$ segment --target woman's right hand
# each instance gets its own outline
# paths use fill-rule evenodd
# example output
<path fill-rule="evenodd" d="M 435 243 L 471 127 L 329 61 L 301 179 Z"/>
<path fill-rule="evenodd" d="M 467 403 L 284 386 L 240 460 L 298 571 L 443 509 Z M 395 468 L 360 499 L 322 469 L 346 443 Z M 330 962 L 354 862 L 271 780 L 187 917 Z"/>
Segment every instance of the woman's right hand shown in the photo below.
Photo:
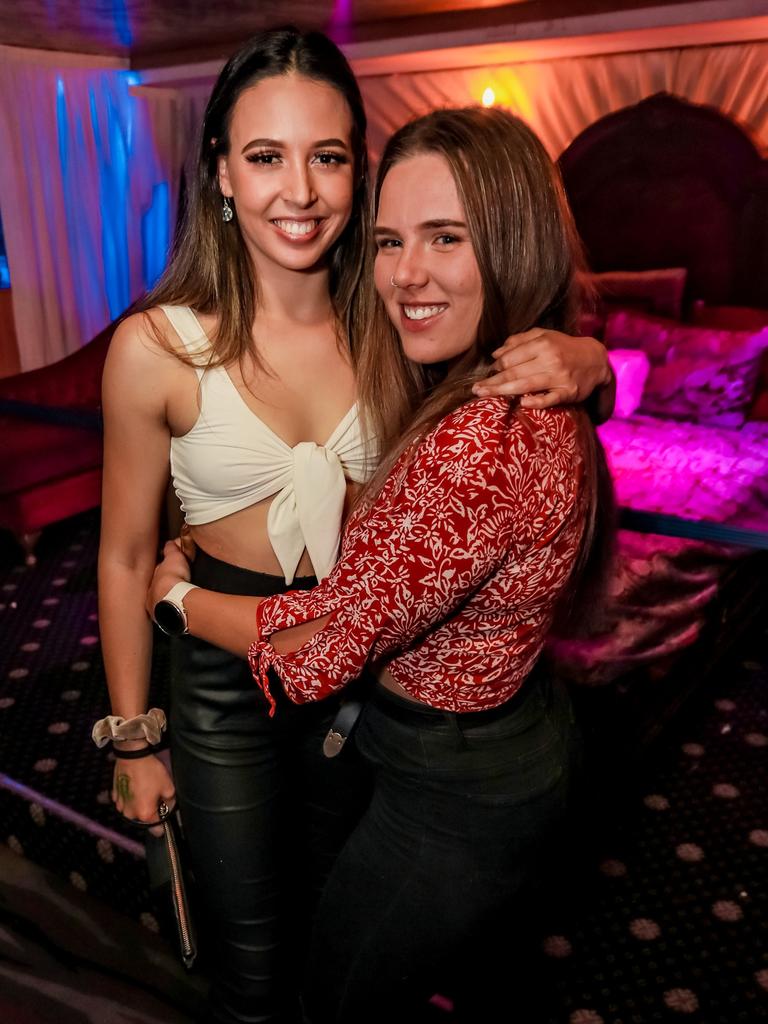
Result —
<path fill-rule="evenodd" d="M 181 527 L 179 538 L 174 541 L 190 564 L 194 561 L 197 551 L 197 547 L 188 524 L 184 522 Z"/>
<path fill-rule="evenodd" d="M 191 574 L 189 562 L 182 552 L 180 543 L 174 540 L 166 542 L 163 549 L 163 557 L 156 567 L 146 595 L 146 609 L 148 614 L 152 619 L 155 606 L 177 582 L 189 581 Z"/>
<path fill-rule="evenodd" d="M 171 808 L 175 800 L 175 787 L 169 772 L 161 760 L 153 754 L 140 759 L 116 759 L 113 777 L 112 798 L 117 810 L 127 818 L 139 823 L 158 822 L 158 804 L 163 801 Z M 163 831 L 158 825 L 149 830 L 154 834 L 159 834 Z"/>

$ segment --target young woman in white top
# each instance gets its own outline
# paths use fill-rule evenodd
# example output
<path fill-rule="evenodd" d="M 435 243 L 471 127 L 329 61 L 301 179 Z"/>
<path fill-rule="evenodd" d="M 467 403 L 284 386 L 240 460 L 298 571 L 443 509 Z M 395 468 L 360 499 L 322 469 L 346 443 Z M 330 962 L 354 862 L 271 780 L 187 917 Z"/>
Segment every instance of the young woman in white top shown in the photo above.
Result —
<path fill-rule="evenodd" d="M 325 36 L 288 29 L 266 32 L 250 41 L 227 63 L 211 95 L 202 128 L 196 179 L 190 182 L 187 220 L 171 265 L 141 312 L 127 318 L 115 333 L 104 375 L 105 461 L 99 580 L 102 645 L 112 708 L 116 761 L 113 795 L 118 811 L 141 822 L 156 821 L 158 802 L 179 800 L 214 954 L 213 987 L 205 1021 L 297 1021 L 294 972 L 312 893 L 321 884 L 367 790 L 362 768 L 350 757 L 323 759 L 320 746 L 336 710 L 331 703 L 289 708 L 275 720 L 268 717 L 245 662 L 212 645 L 186 637 L 173 675 L 170 711 L 174 780 L 146 742 L 157 734 L 146 728 L 152 638 L 144 601 L 156 558 L 160 517 L 170 472 L 197 552 L 192 579 L 209 589 L 261 596 L 309 586 L 327 574 L 335 561 L 344 511 L 375 465 L 377 447 L 356 407 L 355 367 L 358 285 L 368 241 L 365 116 L 357 84 L 343 56 Z M 540 330 L 512 338 L 488 385 L 498 393 L 542 392 L 524 400 L 532 407 L 583 397 L 611 378 L 599 343 Z"/>

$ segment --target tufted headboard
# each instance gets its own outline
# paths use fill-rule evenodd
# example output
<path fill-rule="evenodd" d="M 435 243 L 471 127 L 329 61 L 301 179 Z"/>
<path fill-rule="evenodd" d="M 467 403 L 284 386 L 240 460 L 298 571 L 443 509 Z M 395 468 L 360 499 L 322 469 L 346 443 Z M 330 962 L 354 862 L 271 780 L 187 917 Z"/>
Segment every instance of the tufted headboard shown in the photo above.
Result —
<path fill-rule="evenodd" d="M 743 128 L 715 109 L 696 105 L 663 92 L 597 121 L 578 136 L 559 158 L 565 185 L 593 271 L 686 267 L 687 271 L 686 303 L 701 299 L 709 305 L 737 305 L 768 308 L 768 164 Z"/>

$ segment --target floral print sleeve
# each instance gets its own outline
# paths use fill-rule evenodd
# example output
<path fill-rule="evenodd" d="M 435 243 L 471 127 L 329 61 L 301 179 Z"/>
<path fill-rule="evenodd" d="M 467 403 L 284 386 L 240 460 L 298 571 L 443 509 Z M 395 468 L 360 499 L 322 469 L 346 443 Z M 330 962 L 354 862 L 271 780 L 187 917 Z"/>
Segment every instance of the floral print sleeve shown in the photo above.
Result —
<path fill-rule="evenodd" d="M 582 482 L 574 419 L 565 409 L 518 415 L 504 399 L 484 399 L 461 406 L 399 460 L 373 503 L 354 512 L 345 531 L 341 556 L 333 571 L 315 589 L 270 597 L 258 607 L 259 638 L 248 651 L 252 670 L 274 709 L 269 670 L 273 668 L 289 698 L 296 702 L 325 698 L 358 676 L 367 664 L 387 657 L 390 672 L 412 695 L 453 711 L 489 706 L 506 698 L 516 675 L 525 675 L 538 655 L 557 595 L 567 580 L 578 549 L 582 517 L 574 512 Z M 273 632 L 329 615 L 329 621 L 307 644 L 289 655 L 278 655 L 268 641 Z M 517 654 L 514 634 L 517 628 L 525 640 Z"/>

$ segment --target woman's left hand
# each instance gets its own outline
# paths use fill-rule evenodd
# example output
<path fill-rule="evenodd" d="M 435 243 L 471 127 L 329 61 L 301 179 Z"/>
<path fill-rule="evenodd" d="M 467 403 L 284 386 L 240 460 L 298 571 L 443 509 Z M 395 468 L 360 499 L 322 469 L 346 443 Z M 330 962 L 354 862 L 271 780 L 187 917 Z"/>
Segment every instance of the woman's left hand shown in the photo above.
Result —
<path fill-rule="evenodd" d="M 473 392 L 480 397 L 494 396 L 521 397 L 520 405 L 525 408 L 545 408 L 561 404 L 584 401 L 598 388 L 608 387 L 614 381 L 605 347 L 596 339 L 589 337 L 573 337 L 554 330 L 535 328 L 529 331 L 508 337 L 503 346 L 492 353 L 495 360 L 492 375 L 474 386 Z"/>
<path fill-rule="evenodd" d="M 191 575 L 189 562 L 182 552 L 178 540 L 172 540 L 165 544 L 163 550 L 163 559 L 156 567 L 147 593 L 146 604 L 146 609 L 151 619 L 157 602 L 163 599 L 172 587 L 179 582 L 190 580 Z"/>

